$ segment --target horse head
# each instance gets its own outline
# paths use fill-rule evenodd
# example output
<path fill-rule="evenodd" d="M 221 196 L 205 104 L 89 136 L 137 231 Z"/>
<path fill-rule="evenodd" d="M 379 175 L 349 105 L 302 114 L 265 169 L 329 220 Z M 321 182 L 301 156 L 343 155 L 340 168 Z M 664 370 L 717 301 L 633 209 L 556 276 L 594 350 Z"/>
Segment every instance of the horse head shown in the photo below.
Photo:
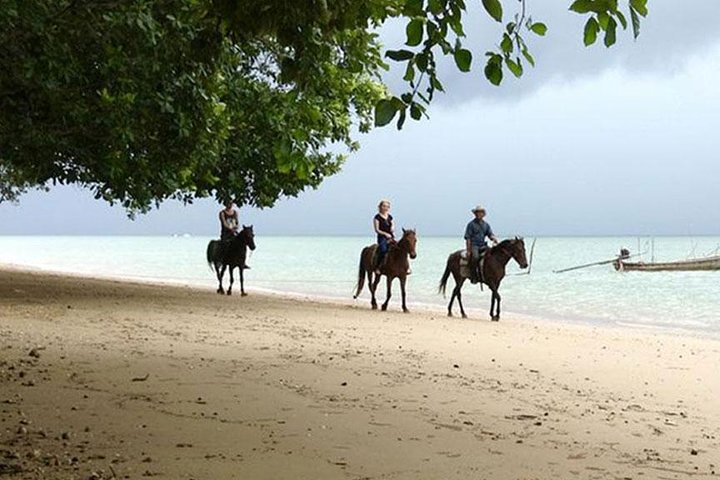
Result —
<path fill-rule="evenodd" d="M 250 250 L 255 250 L 256 247 L 254 239 L 254 233 L 252 225 L 246 226 L 244 224 L 242 229 L 238 235 L 239 238 L 241 238 Z"/>
<path fill-rule="evenodd" d="M 402 239 L 397 243 L 401 246 L 406 246 L 407 251 L 411 259 L 415 259 L 417 256 L 416 249 L 417 241 L 417 237 L 416 233 L 414 229 L 407 229 L 403 228 L 402 230 L 403 234 Z"/>
<path fill-rule="evenodd" d="M 528 263 L 526 255 L 526 251 L 523 237 L 517 237 L 517 235 L 514 239 L 509 241 L 509 251 L 513 259 L 517 262 L 521 269 L 525 269 L 528 268 Z"/>

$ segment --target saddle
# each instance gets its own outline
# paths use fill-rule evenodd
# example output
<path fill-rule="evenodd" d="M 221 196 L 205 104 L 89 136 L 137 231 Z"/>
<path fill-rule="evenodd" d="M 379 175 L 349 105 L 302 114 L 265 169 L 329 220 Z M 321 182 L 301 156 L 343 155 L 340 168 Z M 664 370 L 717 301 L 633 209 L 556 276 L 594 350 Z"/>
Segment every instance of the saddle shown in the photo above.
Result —
<path fill-rule="evenodd" d="M 467 278 L 471 278 L 471 270 L 470 260 L 468 257 L 466 250 L 460 250 L 460 272 L 463 277 Z M 490 249 L 486 249 L 481 252 L 480 259 L 478 263 L 478 272 L 479 282 L 482 290 L 482 285 L 484 281 L 484 264 L 487 253 Z"/>

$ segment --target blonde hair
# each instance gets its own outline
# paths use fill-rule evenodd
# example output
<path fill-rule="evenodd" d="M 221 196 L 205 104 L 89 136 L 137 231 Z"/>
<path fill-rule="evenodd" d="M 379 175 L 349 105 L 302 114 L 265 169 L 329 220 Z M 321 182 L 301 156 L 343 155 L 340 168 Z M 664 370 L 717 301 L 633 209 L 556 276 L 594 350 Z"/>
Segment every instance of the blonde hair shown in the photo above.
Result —
<path fill-rule="evenodd" d="M 382 199 L 378 204 L 378 210 L 380 210 L 381 209 L 383 204 L 387 204 L 389 208 L 391 206 L 391 202 L 390 201 L 386 199 Z"/>

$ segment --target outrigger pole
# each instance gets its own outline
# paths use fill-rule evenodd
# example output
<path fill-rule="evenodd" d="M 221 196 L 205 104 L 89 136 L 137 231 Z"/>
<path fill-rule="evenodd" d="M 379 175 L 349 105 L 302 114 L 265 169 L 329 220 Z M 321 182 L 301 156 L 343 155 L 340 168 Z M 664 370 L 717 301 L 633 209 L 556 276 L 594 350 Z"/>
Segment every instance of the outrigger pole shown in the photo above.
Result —
<path fill-rule="evenodd" d="M 554 270 L 553 273 L 562 273 L 575 270 L 596 266 L 611 264 L 616 262 L 622 260 L 640 256 L 643 254 L 636 254 L 634 255 L 621 255 L 613 259 L 596 262 L 580 265 L 559 270 Z"/>

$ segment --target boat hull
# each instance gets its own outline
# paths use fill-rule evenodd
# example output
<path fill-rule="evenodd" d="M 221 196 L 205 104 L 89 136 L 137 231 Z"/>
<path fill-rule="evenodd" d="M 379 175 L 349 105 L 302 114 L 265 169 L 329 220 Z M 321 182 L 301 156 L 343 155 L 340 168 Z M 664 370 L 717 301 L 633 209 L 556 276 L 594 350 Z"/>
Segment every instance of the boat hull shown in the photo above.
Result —
<path fill-rule="evenodd" d="M 626 262 L 619 260 L 615 262 L 615 268 L 619 271 L 646 271 L 650 272 L 663 271 L 716 271 L 720 270 L 720 256 L 690 260 L 671 262 L 655 262 L 651 263 L 639 262 Z"/>

